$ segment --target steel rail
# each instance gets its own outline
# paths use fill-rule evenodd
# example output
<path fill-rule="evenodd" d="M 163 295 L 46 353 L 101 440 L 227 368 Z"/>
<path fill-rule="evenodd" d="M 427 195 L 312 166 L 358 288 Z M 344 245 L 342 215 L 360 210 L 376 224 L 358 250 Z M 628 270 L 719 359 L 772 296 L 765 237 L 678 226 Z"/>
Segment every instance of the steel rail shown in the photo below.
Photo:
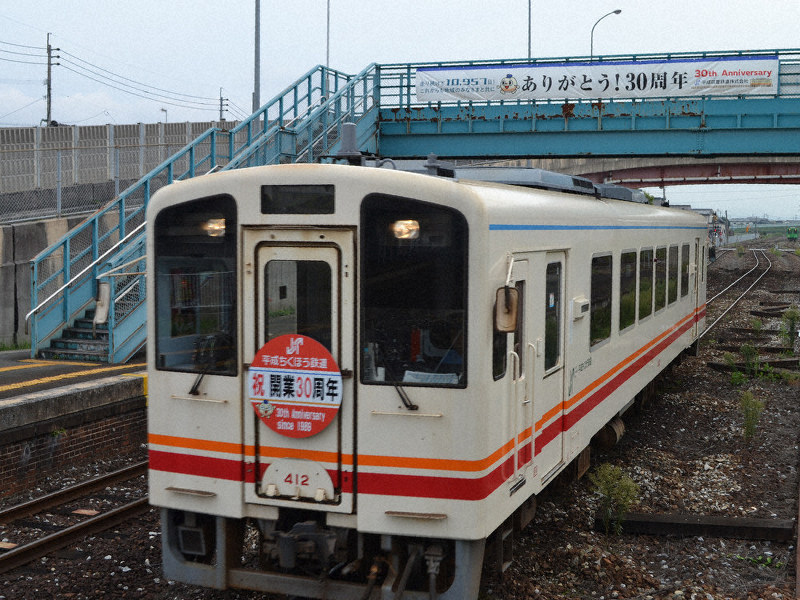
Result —
<path fill-rule="evenodd" d="M 38 513 L 57 505 L 64 504 L 99 489 L 146 474 L 148 462 L 144 461 L 127 467 L 99 476 L 78 484 L 26 502 L 12 506 L 0 511 L 0 524 L 6 524 L 18 519 Z"/>
<path fill-rule="evenodd" d="M 21 566 L 77 541 L 115 526 L 126 521 L 149 508 L 148 498 L 144 497 L 129 503 L 103 514 L 99 515 L 30 543 L 20 546 L 0 555 L 0 574 Z"/>
<path fill-rule="evenodd" d="M 739 282 L 753 271 L 759 266 L 760 262 L 757 255 L 755 250 L 752 250 L 756 262 L 755 266 L 746 273 L 741 276 L 724 289 L 711 298 L 707 300 L 707 304 L 711 304 L 713 301 L 732 287 L 739 283 Z"/>
<path fill-rule="evenodd" d="M 772 264 L 763 249 L 757 251 L 761 253 L 768 263 L 767 267 L 751 285 L 732 303 L 725 310 L 722 314 L 717 317 L 715 321 L 710 324 L 698 337 L 698 340 L 702 338 L 731 310 L 738 304 L 741 299 L 745 297 L 754 286 L 768 273 L 771 268 Z M 752 250 L 755 255 L 756 250 Z M 757 262 L 759 258 L 756 256 Z M 740 278 L 737 282 L 741 280 Z"/>

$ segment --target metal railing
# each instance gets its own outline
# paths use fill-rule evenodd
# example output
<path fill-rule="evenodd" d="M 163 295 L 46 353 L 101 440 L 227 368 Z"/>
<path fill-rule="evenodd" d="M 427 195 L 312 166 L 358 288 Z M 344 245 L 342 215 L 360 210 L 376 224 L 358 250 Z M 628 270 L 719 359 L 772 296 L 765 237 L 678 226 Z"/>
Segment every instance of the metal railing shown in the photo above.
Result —
<path fill-rule="evenodd" d="M 416 102 L 416 70 L 421 67 L 510 65 L 587 61 L 589 57 L 446 62 L 370 65 L 355 77 L 318 65 L 243 122 L 229 131 L 211 128 L 127 189 L 113 202 L 93 215 L 59 241 L 32 260 L 31 353 L 44 345 L 94 299 L 97 291 L 98 257 L 135 227 L 143 224 L 145 209 L 151 194 L 164 185 L 214 170 L 283 162 L 313 162 L 336 151 L 343 123 L 356 122 L 358 147 L 377 150 L 377 136 L 380 119 L 379 109 L 410 111 L 431 106 Z M 779 95 L 800 95 L 800 50 L 795 50 L 754 51 L 626 55 L 595 57 L 593 61 L 675 59 L 718 56 L 754 55 L 778 55 L 781 62 Z M 450 104 L 475 106 L 489 102 L 454 102 Z M 74 279 L 72 273 L 82 273 Z"/>
<path fill-rule="evenodd" d="M 97 279 L 103 272 L 99 257 L 126 237 L 128 232 L 144 223 L 146 207 L 152 194 L 160 188 L 175 181 L 207 173 L 228 163 L 259 140 L 303 119 L 332 94 L 338 93 L 350 79 L 348 75 L 318 65 L 240 124 L 228 131 L 212 127 L 124 191 L 113 201 L 93 214 L 57 242 L 32 259 L 31 310 L 29 316 L 32 354 L 45 345 L 92 303 L 97 294 Z"/>

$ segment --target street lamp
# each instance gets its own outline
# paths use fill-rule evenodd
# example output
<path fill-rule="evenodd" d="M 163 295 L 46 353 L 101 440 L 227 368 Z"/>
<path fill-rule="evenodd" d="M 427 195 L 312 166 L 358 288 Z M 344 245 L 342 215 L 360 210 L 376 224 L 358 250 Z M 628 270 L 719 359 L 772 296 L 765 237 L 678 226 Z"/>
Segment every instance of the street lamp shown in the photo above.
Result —
<path fill-rule="evenodd" d="M 163 112 L 165 116 L 165 121 L 163 122 L 167 123 L 168 113 L 167 109 L 163 108 L 160 108 L 161 112 Z"/>
<path fill-rule="evenodd" d="M 591 30 L 590 43 L 590 62 L 592 62 L 593 56 L 593 40 L 594 30 L 598 23 L 607 17 L 613 14 L 619 14 L 622 12 L 620 8 L 604 15 L 597 20 L 594 24 Z"/>

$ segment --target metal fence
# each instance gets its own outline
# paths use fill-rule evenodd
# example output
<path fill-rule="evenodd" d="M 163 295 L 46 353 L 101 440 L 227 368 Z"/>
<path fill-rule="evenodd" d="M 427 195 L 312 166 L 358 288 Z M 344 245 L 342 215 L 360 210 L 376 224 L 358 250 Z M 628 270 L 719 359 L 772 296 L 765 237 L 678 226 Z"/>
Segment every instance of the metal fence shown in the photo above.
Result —
<path fill-rule="evenodd" d="M 230 129 L 239 124 L 236 120 L 223 122 L 167 123 L 121 125 L 0 128 L 0 224 L 35 218 L 73 215 L 94 211 L 117 196 L 125 189 L 210 128 Z"/>

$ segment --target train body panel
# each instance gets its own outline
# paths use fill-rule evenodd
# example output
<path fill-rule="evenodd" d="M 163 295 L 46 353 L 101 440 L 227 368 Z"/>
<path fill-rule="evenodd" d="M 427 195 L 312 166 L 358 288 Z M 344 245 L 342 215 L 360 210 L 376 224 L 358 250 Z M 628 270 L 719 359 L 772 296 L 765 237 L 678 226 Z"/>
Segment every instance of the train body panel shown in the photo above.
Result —
<path fill-rule="evenodd" d="M 433 563 L 446 565 L 436 585 L 461 594 L 475 582 L 463 570 L 474 569 L 484 543 L 586 449 L 595 434 L 626 409 L 637 394 L 698 337 L 705 315 L 705 221 L 693 213 L 585 195 L 447 179 L 382 169 L 326 165 L 283 165 L 210 175 L 160 189 L 148 207 L 149 237 L 149 334 L 151 503 L 165 508 L 165 544 L 170 545 L 168 577 L 223 587 L 193 574 L 198 569 L 229 569 L 216 558 L 208 548 L 222 539 L 239 539 L 244 516 L 257 524 L 263 561 L 272 565 L 264 590 L 286 590 L 272 580 L 306 560 L 333 578 L 370 584 L 369 561 L 391 589 L 401 585 L 379 566 L 387 560 L 425 590 L 420 544 Z M 311 593 L 293 576 L 294 593 Z M 349 566 L 328 571 L 337 561 Z M 497 325 L 511 313 L 514 322 Z"/>

